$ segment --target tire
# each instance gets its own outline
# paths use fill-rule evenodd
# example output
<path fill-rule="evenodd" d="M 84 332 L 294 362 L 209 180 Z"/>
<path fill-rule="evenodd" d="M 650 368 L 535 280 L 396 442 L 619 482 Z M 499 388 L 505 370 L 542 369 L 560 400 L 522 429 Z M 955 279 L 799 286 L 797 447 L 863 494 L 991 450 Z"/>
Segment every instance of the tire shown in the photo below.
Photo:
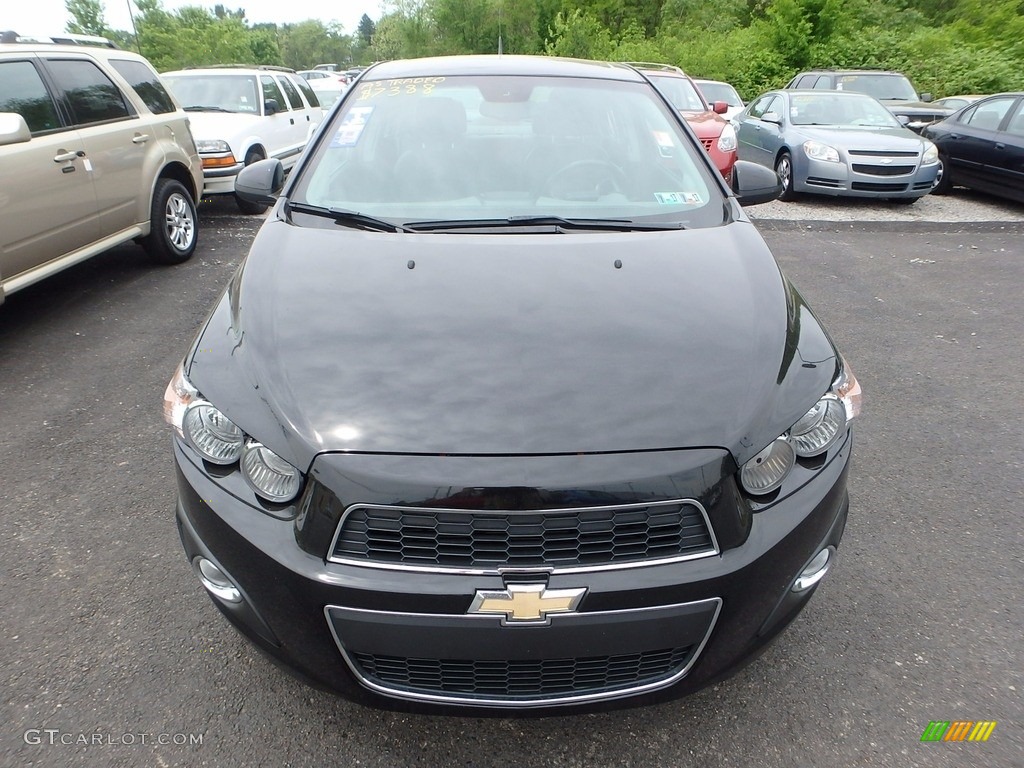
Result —
<path fill-rule="evenodd" d="M 949 172 L 949 160 L 940 154 L 939 157 L 939 177 L 937 182 L 931 191 L 931 194 L 942 195 L 946 195 L 952 193 L 952 178 Z"/>
<path fill-rule="evenodd" d="M 168 178 L 160 178 L 157 183 L 151 205 L 150 226 L 150 234 L 141 240 L 141 244 L 153 261 L 164 264 L 177 264 L 188 260 L 194 253 L 198 239 L 197 216 L 195 203 L 185 186 L 181 182 Z"/>
<path fill-rule="evenodd" d="M 249 202 L 244 200 L 236 194 L 235 199 L 240 212 L 246 215 L 257 215 L 265 213 L 268 209 L 270 205 Z M 245 158 L 245 167 L 261 160 L 265 159 L 265 155 L 259 150 L 253 149 L 248 152 Z"/>
<path fill-rule="evenodd" d="M 797 196 L 793 188 L 793 169 L 792 158 L 789 152 L 785 151 L 780 154 L 776 162 L 775 171 L 779 176 L 783 186 L 783 190 L 778 199 L 782 201 L 793 201 Z"/>

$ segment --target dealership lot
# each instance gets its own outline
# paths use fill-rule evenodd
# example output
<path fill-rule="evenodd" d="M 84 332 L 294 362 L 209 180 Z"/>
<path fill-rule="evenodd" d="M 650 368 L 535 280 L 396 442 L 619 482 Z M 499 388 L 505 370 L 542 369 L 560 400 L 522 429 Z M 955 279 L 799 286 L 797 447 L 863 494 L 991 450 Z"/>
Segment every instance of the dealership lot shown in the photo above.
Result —
<path fill-rule="evenodd" d="M 827 205 L 793 216 L 760 216 L 760 225 L 780 262 L 836 338 L 865 388 L 865 413 L 858 424 L 850 522 L 836 567 L 806 611 L 766 654 L 734 678 L 682 701 L 648 709 L 540 720 L 496 720 L 426 717 L 366 710 L 307 688 L 279 672 L 222 620 L 187 567 L 174 527 L 170 437 L 159 412 L 162 390 L 210 305 L 240 260 L 260 220 L 239 216 L 230 202 L 203 205 L 199 248 L 190 263 L 170 269 L 152 268 L 135 247 L 121 247 L 10 297 L 0 309 L 0 422 L 2 598 L 7 609 L 0 663 L 6 715 L 0 735 L 0 765 L 231 765 L 264 764 L 604 766 L 715 765 L 1013 765 L 1024 749 L 1019 655 L 1024 619 L 1020 606 L 1022 465 L 1020 402 L 1024 397 L 1021 333 L 1024 223 L 992 213 L 984 225 L 932 223 L 918 213 L 910 225 L 828 223 Z M 921 732 L 934 720 L 997 720 L 988 743 L 920 743 Z"/>

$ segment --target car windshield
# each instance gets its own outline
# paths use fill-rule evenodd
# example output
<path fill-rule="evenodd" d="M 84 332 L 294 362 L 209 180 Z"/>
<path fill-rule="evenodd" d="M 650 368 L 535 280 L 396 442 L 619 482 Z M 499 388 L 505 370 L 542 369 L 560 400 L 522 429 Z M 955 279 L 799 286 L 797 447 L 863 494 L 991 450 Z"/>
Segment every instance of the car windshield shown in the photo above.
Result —
<path fill-rule="evenodd" d="M 683 77 L 666 76 L 649 73 L 645 73 L 670 102 L 680 111 L 687 111 L 702 112 L 707 110 L 707 106 L 694 86 L 689 80 Z"/>
<path fill-rule="evenodd" d="M 187 75 L 164 74 L 162 78 L 177 100 L 188 111 L 217 111 L 250 113 L 254 114 L 259 112 L 259 99 L 255 77 L 246 75 L 213 74 Z"/>
<path fill-rule="evenodd" d="M 706 82 L 701 82 L 699 87 L 706 100 L 710 102 L 723 101 L 731 107 L 742 107 L 743 103 L 738 94 L 732 86 L 726 83 Z"/>
<path fill-rule="evenodd" d="M 645 83 L 583 78 L 487 76 L 441 76 L 362 81 L 334 116 L 290 193 L 293 210 L 349 213 L 337 223 L 353 223 L 352 212 L 381 221 L 419 229 L 441 229 L 478 222 L 496 226 L 569 225 L 575 230 L 588 221 L 601 229 L 613 225 L 713 226 L 724 221 L 723 197 L 697 147 L 683 129 L 678 118 Z"/>
<path fill-rule="evenodd" d="M 836 87 L 837 90 L 850 91 L 869 95 L 881 101 L 891 100 L 910 101 L 917 101 L 919 97 L 910 82 L 905 76 L 892 74 L 857 74 L 839 77 Z"/>
<path fill-rule="evenodd" d="M 902 126 L 892 113 L 876 100 L 867 96 L 849 95 L 842 95 L 826 92 L 793 95 L 790 100 L 790 120 L 793 125 L 820 125 L 846 127 L 882 127 L 889 128 Z"/>

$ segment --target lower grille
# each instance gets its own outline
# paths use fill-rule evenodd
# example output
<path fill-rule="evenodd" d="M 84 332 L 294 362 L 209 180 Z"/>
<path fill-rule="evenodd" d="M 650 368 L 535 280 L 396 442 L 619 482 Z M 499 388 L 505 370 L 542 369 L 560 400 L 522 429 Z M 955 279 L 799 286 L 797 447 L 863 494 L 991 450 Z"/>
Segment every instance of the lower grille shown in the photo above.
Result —
<path fill-rule="evenodd" d="M 343 515 L 328 559 L 335 562 L 429 570 L 459 569 L 486 572 L 510 568 L 589 569 L 672 559 L 689 559 L 718 553 L 704 509 L 696 501 L 672 501 L 659 503 L 576 509 L 529 511 L 482 511 L 354 505 Z"/>
<path fill-rule="evenodd" d="M 705 150 L 710 151 L 714 143 L 714 138 L 701 138 L 700 141 Z"/>
<path fill-rule="evenodd" d="M 909 165 L 900 165 L 896 166 L 890 165 L 877 165 L 861 164 L 855 163 L 852 167 L 854 172 L 871 175 L 882 176 L 894 176 L 910 174 L 915 170 L 915 166 Z"/>
<path fill-rule="evenodd" d="M 819 186 L 837 189 L 842 189 L 842 182 L 832 179 L 818 177 L 808 176 L 805 181 L 809 185 Z"/>
<path fill-rule="evenodd" d="M 852 182 L 851 189 L 859 191 L 888 192 L 899 192 L 906 191 L 908 185 L 905 183 L 900 184 L 894 183 L 882 183 Z"/>
<path fill-rule="evenodd" d="M 535 660 L 464 660 L 409 658 L 361 653 L 353 653 L 351 658 L 367 680 L 392 690 L 399 689 L 411 693 L 507 700 L 573 696 L 584 696 L 595 693 L 609 694 L 618 689 L 629 689 L 658 682 L 681 671 L 692 657 L 695 647 L 688 646 L 621 655 Z"/>

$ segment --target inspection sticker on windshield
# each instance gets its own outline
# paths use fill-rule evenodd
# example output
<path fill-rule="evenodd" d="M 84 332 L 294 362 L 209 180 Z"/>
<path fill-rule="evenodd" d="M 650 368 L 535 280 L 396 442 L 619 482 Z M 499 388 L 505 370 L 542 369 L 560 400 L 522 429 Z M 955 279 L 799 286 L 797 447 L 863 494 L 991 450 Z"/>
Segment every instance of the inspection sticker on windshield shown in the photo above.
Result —
<path fill-rule="evenodd" d="M 356 145 L 374 109 L 373 105 L 372 106 L 353 107 L 344 117 L 330 144 L 330 148 L 352 147 Z"/>
<path fill-rule="evenodd" d="M 654 196 L 659 203 L 665 205 L 700 205 L 704 202 L 700 194 L 693 192 L 655 192 Z"/>

